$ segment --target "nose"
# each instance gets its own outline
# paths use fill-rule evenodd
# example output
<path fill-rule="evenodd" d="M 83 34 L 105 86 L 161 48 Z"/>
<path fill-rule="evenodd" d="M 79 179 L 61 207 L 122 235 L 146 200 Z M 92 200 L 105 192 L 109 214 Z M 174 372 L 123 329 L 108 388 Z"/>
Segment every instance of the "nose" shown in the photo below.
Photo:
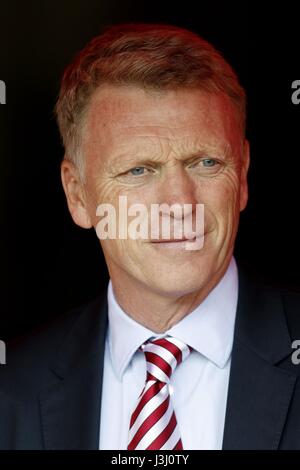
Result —
<path fill-rule="evenodd" d="M 167 204 L 169 207 L 175 204 L 179 206 L 183 209 L 185 207 L 186 211 L 185 213 L 187 216 L 189 212 L 194 212 L 197 203 L 196 190 L 196 185 L 194 180 L 180 162 L 179 162 L 165 169 L 164 177 L 162 179 L 157 190 L 157 194 L 160 204 Z"/>

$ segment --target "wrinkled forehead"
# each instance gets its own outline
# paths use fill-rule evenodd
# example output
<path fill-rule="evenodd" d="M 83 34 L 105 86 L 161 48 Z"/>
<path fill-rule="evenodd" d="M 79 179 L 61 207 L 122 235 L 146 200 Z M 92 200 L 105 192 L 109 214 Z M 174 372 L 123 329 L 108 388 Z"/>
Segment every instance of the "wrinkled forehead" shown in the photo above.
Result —
<path fill-rule="evenodd" d="M 83 138 L 85 146 L 89 153 L 96 149 L 108 150 L 112 153 L 124 151 L 128 148 L 149 153 L 151 149 L 157 151 L 157 147 L 167 147 L 189 151 L 189 147 L 200 146 L 219 150 L 231 148 L 233 152 L 240 147 L 242 133 L 237 111 L 234 105 L 226 95 L 220 93 L 213 94 L 197 89 L 182 89 L 163 91 L 146 90 L 136 87 L 117 87 L 107 86 L 96 91 L 92 97 L 87 112 Z"/>

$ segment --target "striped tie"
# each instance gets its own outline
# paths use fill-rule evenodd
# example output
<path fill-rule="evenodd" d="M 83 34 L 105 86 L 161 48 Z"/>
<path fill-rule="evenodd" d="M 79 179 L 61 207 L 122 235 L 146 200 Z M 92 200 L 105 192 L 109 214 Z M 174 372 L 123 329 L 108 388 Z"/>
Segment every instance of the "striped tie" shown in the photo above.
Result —
<path fill-rule="evenodd" d="M 168 337 L 146 342 L 141 348 L 145 355 L 146 359 L 147 371 L 146 384 L 139 398 L 137 406 L 132 415 L 130 423 L 129 439 L 128 450 L 179 450 L 183 448 L 175 414 L 170 397 L 169 383 L 171 375 L 177 366 L 188 357 L 192 349 L 181 341 L 172 337 Z"/>

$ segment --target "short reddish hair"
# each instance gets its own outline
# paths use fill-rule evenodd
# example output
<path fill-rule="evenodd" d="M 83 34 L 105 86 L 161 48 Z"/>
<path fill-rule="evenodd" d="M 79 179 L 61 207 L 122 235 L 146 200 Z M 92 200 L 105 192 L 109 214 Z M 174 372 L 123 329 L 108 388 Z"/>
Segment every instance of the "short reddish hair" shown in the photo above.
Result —
<path fill-rule="evenodd" d="M 180 88 L 198 88 L 211 92 L 223 92 L 230 98 L 235 105 L 240 118 L 243 133 L 245 129 L 246 111 L 246 99 L 244 90 L 241 86 L 235 73 L 231 67 L 213 46 L 193 32 L 174 26 L 159 24 L 122 24 L 106 28 L 102 34 L 96 37 L 76 56 L 74 61 L 67 67 L 63 75 L 60 92 L 55 108 L 59 127 L 66 153 L 65 157 L 71 160 L 80 167 L 83 163 L 80 153 L 83 118 L 93 92 L 103 84 L 126 85 L 136 85 L 145 89 L 168 90 Z"/>

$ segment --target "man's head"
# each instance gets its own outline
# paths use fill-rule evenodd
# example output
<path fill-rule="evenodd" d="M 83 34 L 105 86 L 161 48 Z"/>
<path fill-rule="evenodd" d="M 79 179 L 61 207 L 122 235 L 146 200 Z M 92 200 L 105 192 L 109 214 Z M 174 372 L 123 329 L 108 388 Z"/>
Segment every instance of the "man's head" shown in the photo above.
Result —
<path fill-rule="evenodd" d="M 247 185 L 246 178 L 249 161 L 248 143 L 245 139 L 245 95 L 232 69 L 212 46 L 191 32 L 171 26 L 159 25 L 122 25 L 109 29 L 90 43 L 67 69 L 64 75 L 56 110 L 66 153 L 62 166 L 62 181 L 73 220 L 83 228 L 96 227 L 98 220 L 96 214 L 97 206 L 102 203 L 110 203 L 118 209 L 119 196 L 127 196 L 128 204 L 141 203 L 150 209 L 151 204 L 191 204 L 193 217 L 196 204 L 204 204 L 205 223 L 204 228 L 204 247 L 198 251 L 184 250 L 180 244 L 155 243 L 150 236 L 145 240 L 101 240 L 102 246 L 112 280 L 129 288 L 133 286 L 143 288 L 165 296 L 180 296 L 200 290 L 209 291 L 224 272 L 232 255 L 240 212 L 247 203 Z"/>

